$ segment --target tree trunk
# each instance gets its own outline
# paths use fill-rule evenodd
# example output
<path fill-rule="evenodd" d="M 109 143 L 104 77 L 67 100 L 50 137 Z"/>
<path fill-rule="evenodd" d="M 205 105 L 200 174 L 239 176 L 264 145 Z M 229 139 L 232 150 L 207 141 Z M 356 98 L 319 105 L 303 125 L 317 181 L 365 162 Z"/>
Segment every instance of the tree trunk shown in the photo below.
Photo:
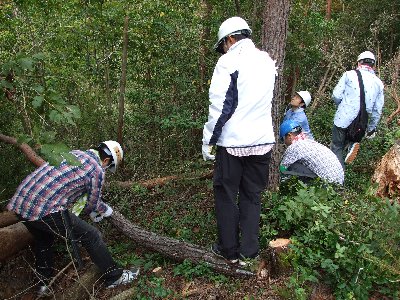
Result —
<path fill-rule="evenodd" d="M 28 144 L 24 143 L 18 143 L 17 139 L 12 137 L 7 136 L 0 133 L 0 141 L 10 144 L 11 144 L 19 148 L 27 158 L 28 160 L 38 167 L 46 163 L 42 158 L 38 156 L 35 152 Z"/>
<path fill-rule="evenodd" d="M 13 212 L 7 211 L 5 211 L 0 213 L 0 228 L 2 228 L 19 222 L 19 221 L 15 213 Z"/>
<path fill-rule="evenodd" d="M 165 256 L 177 261 L 188 260 L 195 264 L 198 264 L 204 262 L 211 268 L 218 272 L 228 275 L 235 276 L 254 276 L 255 274 L 249 271 L 239 268 L 239 266 L 230 264 L 223 259 L 217 257 L 208 250 L 196 245 L 167 237 L 161 236 L 149 231 L 147 231 L 131 223 L 118 212 L 114 211 L 110 218 L 114 226 L 140 246 L 147 248 L 160 253 Z"/>
<path fill-rule="evenodd" d="M 274 92 L 272 111 L 273 122 L 274 124 L 276 136 L 278 137 L 278 131 L 281 119 L 282 109 L 284 102 L 283 72 L 284 66 L 285 51 L 288 25 L 288 19 L 290 11 L 290 0 L 268 0 L 265 2 L 264 13 L 264 18 L 262 42 L 262 46 L 276 62 L 278 69 L 278 77 L 276 78 Z M 282 152 L 281 147 L 275 146 L 269 170 L 269 185 L 272 190 L 276 190 L 279 185 L 279 175 L 278 168 Z"/>
<path fill-rule="evenodd" d="M 128 23 L 129 17 L 125 16 L 123 36 L 123 42 L 122 65 L 122 70 L 120 86 L 119 110 L 118 125 L 118 141 L 122 146 L 123 144 L 123 127 L 124 113 L 125 91 L 126 85 L 127 63 L 127 59 L 128 37 Z"/>
<path fill-rule="evenodd" d="M 400 204 L 400 200 L 398 196 L 400 191 L 400 145 L 399 140 L 382 158 L 375 170 L 374 174 L 372 178 L 372 182 L 378 183 L 378 188 L 376 192 L 377 196 L 382 197 L 395 198 Z"/>
<path fill-rule="evenodd" d="M 27 247 L 31 243 L 33 242 L 33 236 L 29 232 L 25 226 L 20 222 L 16 223 L 6 227 L 0 228 L 0 263 L 5 261 L 16 254 L 21 250 Z"/>

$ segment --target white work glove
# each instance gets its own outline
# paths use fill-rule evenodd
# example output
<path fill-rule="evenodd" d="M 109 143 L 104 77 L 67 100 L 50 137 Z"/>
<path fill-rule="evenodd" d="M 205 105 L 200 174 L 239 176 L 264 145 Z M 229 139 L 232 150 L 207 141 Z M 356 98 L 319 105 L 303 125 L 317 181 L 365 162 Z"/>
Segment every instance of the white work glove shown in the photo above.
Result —
<path fill-rule="evenodd" d="M 100 222 L 105 217 L 110 217 L 113 212 L 112 208 L 109 205 L 105 204 L 107 208 L 107 210 L 103 213 L 99 213 L 96 211 L 92 211 L 89 215 L 92 221 L 96 223 Z"/>
<path fill-rule="evenodd" d="M 214 146 L 210 145 L 202 145 L 202 152 L 204 161 L 211 160 L 215 160 L 215 155 L 211 154 Z"/>
<path fill-rule="evenodd" d="M 366 137 L 364 138 L 371 139 L 375 138 L 376 134 L 376 130 L 374 129 L 368 132 L 366 132 L 365 136 Z"/>

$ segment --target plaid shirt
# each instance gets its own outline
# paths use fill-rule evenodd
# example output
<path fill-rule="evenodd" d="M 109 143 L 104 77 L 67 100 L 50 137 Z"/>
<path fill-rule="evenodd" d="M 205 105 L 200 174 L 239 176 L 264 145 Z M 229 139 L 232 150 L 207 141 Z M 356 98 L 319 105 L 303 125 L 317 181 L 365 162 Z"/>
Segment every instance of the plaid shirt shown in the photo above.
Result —
<path fill-rule="evenodd" d="M 305 138 L 301 138 L 304 135 L 300 134 L 300 138 L 292 142 L 292 143 L 286 150 L 281 161 L 281 165 L 287 168 L 297 161 L 307 167 L 319 177 L 328 181 L 329 182 L 343 184 L 344 178 L 344 171 L 336 155 L 327 147 L 313 140 Z"/>
<path fill-rule="evenodd" d="M 101 191 L 104 181 L 105 172 L 100 163 L 99 157 L 93 152 L 89 150 L 85 152 L 77 150 L 71 151 L 81 163 L 81 165 L 75 166 L 68 165 L 65 160 L 57 167 L 51 166 L 47 163 L 37 169 L 25 178 L 8 204 L 7 209 L 16 213 L 22 217 L 29 220 L 37 220 L 49 214 L 64 210 L 66 209 L 83 195 L 87 193 L 88 198 L 86 210 L 88 212 L 95 210 L 101 213 L 105 212 L 107 208 L 101 200 Z"/>
<path fill-rule="evenodd" d="M 249 147 L 225 148 L 230 155 L 241 157 L 255 155 L 263 155 L 267 153 L 273 148 L 273 144 L 269 144 L 267 145 L 261 145 Z"/>

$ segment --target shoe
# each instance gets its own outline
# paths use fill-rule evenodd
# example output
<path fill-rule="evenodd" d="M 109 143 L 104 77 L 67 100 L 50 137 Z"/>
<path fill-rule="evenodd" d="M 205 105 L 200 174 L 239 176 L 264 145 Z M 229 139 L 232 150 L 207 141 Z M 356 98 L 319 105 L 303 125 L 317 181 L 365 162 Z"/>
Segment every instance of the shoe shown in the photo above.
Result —
<path fill-rule="evenodd" d="M 356 157 L 360 147 L 360 143 L 358 143 L 356 142 L 351 145 L 350 149 L 347 154 L 345 159 L 345 163 L 349 164 L 353 162 L 354 161 Z"/>
<path fill-rule="evenodd" d="M 40 298 L 50 296 L 52 293 L 50 289 L 47 285 L 41 285 L 37 287 L 37 297 Z"/>
<path fill-rule="evenodd" d="M 219 248 L 218 244 L 213 244 L 211 247 L 211 252 L 215 255 L 228 261 L 228 262 L 232 264 L 236 264 L 238 261 L 238 259 L 228 259 L 225 257 L 224 256 Z"/>
<path fill-rule="evenodd" d="M 123 270 L 123 272 L 120 278 L 113 283 L 107 286 L 107 288 L 113 288 L 119 285 L 121 285 L 126 284 L 131 282 L 137 278 L 139 274 L 139 269 L 137 268 L 132 268 L 134 269 L 127 270 Z"/>
<path fill-rule="evenodd" d="M 257 264 L 260 258 L 259 254 L 254 255 L 256 256 L 250 257 L 245 257 L 244 255 L 240 254 L 239 257 L 239 265 L 243 267 L 248 267 L 253 266 L 256 262 Z"/>

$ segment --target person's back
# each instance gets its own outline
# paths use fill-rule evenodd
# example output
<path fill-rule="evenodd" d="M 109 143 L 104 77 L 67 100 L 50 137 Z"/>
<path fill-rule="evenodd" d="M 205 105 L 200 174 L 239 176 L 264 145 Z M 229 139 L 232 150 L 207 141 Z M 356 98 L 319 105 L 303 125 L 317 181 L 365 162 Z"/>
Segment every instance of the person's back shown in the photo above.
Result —
<path fill-rule="evenodd" d="M 215 144 L 226 147 L 243 147 L 274 143 L 274 139 L 271 114 L 271 108 L 276 70 L 274 62 L 266 52 L 258 50 L 250 39 L 244 39 L 235 43 L 225 55 L 221 56 L 215 68 L 209 93 L 211 103 L 210 110 L 211 119 L 220 121 L 215 124 L 215 121 L 206 123 L 205 130 L 205 139 L 209 135 L 213 135 L 210 139 L 210 144 Z M 218 109 L 212 110 L 212 105 L 216 105 Z M 222 107 L 222 115 L 219 115 Z"/>
<path fill-rule="evenodd" d="M 360 87 L 356 71 L 352 70 L 344 73 L 341 79 L 333 91 L 332 98 L 338 106 L 335 116 L 334 122 L 336 126 L 343 128 L 347 128 L 358 113 L 360 108 Z M 378 115 L 371 115 L 368 128 L 367 130 L 369 131 L 375 128 L 379 120 L 383 105 L 383 83 L 374 73 L 370 68 L 361 65 L 358 69 L 360 70 L 364 86 L 366 110 L 370 115 L 375 110 Z"/>
<path fill-rule="evenodd" d="M 80 164 L 76 166 L 68 164 L 65 160 L 58 166 L 52 166 L 47 163 L 37 169 L 24 179 L 17 189 L 8 206 L 8 209 L 13 211 L 25 218 L 31 220 L 37 220 L 47 215 L 61 210 L 65 210 L 69 204 L 73 202 L 84 194 L 90 191 L 88 203 L 92 205 L 102 205 L 101 198 L 101 189 L 104 182 L 104 172 L 97 157 L 93 152 L 89 151 L 84 152 L 79 150 L 70 152 L 79 160 Z M 106 207 L 94 207 L 101 211 L 105 211 Z"/>
<path fill-rule="evenodd" d="M 281 165 L 288 167 L 294 163 L 298 162 L 309 168 L 312 171 L 319 177 L 333 183 L 343 184 L 344 178 L 344 174 L 343 169 L 339 161 L 333 152 L 327 147 L 315 141 L 308 139 L 301 139 L 294 142 L 286 149 L 282 160 Z"/>

